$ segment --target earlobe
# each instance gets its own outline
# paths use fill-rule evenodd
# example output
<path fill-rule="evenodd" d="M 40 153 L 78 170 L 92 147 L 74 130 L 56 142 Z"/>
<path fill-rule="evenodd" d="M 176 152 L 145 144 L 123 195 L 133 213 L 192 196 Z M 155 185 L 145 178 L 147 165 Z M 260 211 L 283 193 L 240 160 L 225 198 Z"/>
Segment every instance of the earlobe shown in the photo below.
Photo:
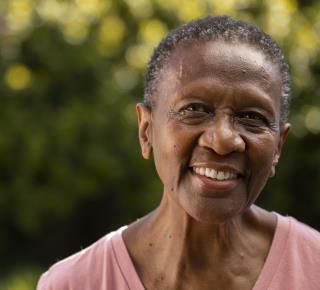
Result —
<path fill-rule="evenodd" d="M 290 130 L 291 126 L 291 124 L 287 123 L 281 128 L 280 136 L 278 144 L 277 150 L 274 156 L 270 173 L 269 177 L 273 177 L 275 174 L 275 169 L 278 163 L 280 157 L 283 144 L 284 144 Z"/>
<path fill-rule="evenodd" d="M 151 111 L 149 107 L 142 103 L 138 103 L 136 106 L 136 110 L 138 119 L 139 138 L 142 155 L 145 159 L 149 159 L 150 158 L 152 154 L 151 131 Z"/>
<path fill-rule="evenodd" d="M 275 174 L 275 170 L 278 163 L 279 155 L 277 156 L 275 156 L 273 161 L 269 176 L 270 178 L 274 176 Z"/>

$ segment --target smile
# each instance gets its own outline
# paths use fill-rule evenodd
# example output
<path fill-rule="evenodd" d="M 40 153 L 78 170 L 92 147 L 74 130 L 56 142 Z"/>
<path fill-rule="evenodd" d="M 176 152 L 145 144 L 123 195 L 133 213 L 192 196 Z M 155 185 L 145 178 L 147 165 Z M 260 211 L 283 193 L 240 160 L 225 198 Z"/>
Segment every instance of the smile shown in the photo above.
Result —
<path fill-rule="evenodd" d="M 199 175 L 208 177 L 212 179 L 221 181 L 226 180 L 235 179 L 237 176 L 237 174 L 233 172 L 225 171 L 216 171 L 215 169 L 202 167 L 193 167 L 193 171 Z"/>

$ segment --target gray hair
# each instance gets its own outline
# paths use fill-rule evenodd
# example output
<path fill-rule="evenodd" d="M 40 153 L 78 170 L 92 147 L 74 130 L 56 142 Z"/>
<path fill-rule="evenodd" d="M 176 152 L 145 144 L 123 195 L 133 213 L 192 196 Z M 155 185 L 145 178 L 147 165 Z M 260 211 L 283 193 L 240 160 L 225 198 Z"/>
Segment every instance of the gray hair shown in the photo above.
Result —
<path fill-rule="evenodd" d="M 155 101 L 152 96 L 157 95 L 157 87 L 160 74 L 173 51 L 180 45 L 190 43 L 197 41 L 203 41 L 222 40 L 231 43 L 237 42 L 247 44 L 263 52 L 268 59 L 279 67 L 282 80 L 282 95 L 280 113 L 280 126 L 284 125 L 288 119 L 290 103 L 291 103 L 291 85 L 289 71 L 289 67 L 285 59 L 281 49 L 275 40 L 255 26 L 251 24 L 242 21 L 236 20 L 228 16 L 207 16 L 207 17 L 189 22 L 179 27 L 175 30 L 169 33 L 160 43 L 155 49 L 148 65 L 145 81 L 144 100 L 145 104 L 151 107 Z"/>

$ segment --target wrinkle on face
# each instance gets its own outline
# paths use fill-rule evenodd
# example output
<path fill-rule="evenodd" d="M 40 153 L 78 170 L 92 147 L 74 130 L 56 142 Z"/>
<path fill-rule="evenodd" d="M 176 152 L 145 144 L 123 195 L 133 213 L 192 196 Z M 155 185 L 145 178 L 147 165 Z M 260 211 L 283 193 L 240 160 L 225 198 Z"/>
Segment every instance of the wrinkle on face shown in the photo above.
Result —
<path fill-rule="evenodd" d="M 202 63 L 201 69 L 201 73 L 206 75 L 210 78 L 219 78 L 232 83 L 237 82 L 258 82 L 266 93 L 274 95 L 281 96 L 281 86 L 277 89 L 272 85 L 281 74 L 278 68 L 276 75 L 275 65 L 269 61 L 263 53 L 245 44 L 240 43 L 232 45 L 222 41 L 213 41 L 208 42 L 203 42 L 189 46 L 183 47 L 183 49 L 191 51 L 198 56 L 193 58 L 185 56 L 188 54 L 179 55 L 180 50 L 178 47 L 171 57 L 170 61 L 163 72 L 164 79 L 170 78 L 172 81 L 174 77 L 176 82 L 188 81 L 190 74 L 197 74 L 199 58 Z M 232 68 L 229 64 L 233 63 Z M 175 70 L 179 68 L 178 72 Z"/>
<path fill-rule="evenodd" d="M 234 43 L 234 45 L 229 45 L 228 43 L 221 41 L 217 42 L 207 42 L 204 50 L 203 57 L 204 61 L 210 66 L 214 60 L 215 65 L 219 64 L 218 65 L 222 67 L 221 71 L 227 71 L 222 69 L 225 67 L 225 61 L 222 61 L 227 59 L 229 63 L 235 64 L 239 67 L 234 66 L 233 70 L 228 70 L 229 76 L 236 79 L 242 80 L 243 75 L 246 74 L 246 77 L 251 77 L 249 72 L 253 73 L 253 69 L 262 74 L 265 80 L 267 81 L 265 85 L 270 86 L 271 77 L 271 72 L 273 72 L 273 66 L 267 59 L 265 55 L 261 53 L 257 54 L 257 51 L 249 45 L 240 43 Z M 218 54 L 221 58 L 216 58 Z M 224 75 L 223 77 L 228 77 L 228 75 Z M 251 65 L 254 64 L 255 68 Z"/>
<path fill-rule="evenodd" d="M 169 195 L 191 216 L 199 220 L 208 221 L 220 221 L 238 213 L 252 204 L 268 179 L 273 157 L 277 149 L 278 137 L 271 128 L 270 123 L 279 123 L 280 112 L 281 79 L 278 73 L 278 67 L 267 60 L 259 50 L 242 44 L 232 45 L 220 42 L 204 42 L 178 49 L 172 54 L 161 74 L 161 80 L 158 84 L 158 90 L 161 94 L 153 111 L 153 126 L 154 132 L 153 149 L 156 168 L 164 186 L 165 195 Z M 234 166 L 246 173 L 241 177 L 236 189 L 225 193 L 225 198 L 208 199 L 203 197 L 208 190 L 201 187 L 192 174 L 192 165 L 201 163 L 223 163 Z M 268 120 L 251 127 L 244 120 L 238 121 L 239 113 L 255 111 L 259 113 Z M 190 112 L 185 109 L 191 104 L 203 105 L 207 110 L 203 117 L 190 118 Z"/>
<path fill-rule="evenodd" d="M 194 85 L 194 94 L 196 98 L 201 93 L 203 98 L 207 94 L 216 94 L 215 86 L 218 85 L 224 88 L 218 92 L 223 91 L 222 99 L 226 97 L 228 90 L 236 85 L 240 88 L 232 92 L 234 98 L 240 94 L 245 94 L 247 98 L 239 97 L 239 107 L 244 106 L 254 106 L 257 98 L 253 96 L 257 94 L 261 96 L 260 101 L 264 101 L 263 107 L 268 109 L 269 115 L 276 115 L 275 125 L 280 122 L 280 113 L 276 112 L 281 105 L 282 86 L 278 81 L 281 77 L 279 68 L 267 59 L 265 55 L 257 49 L 246 44 L 239 43 L 235 43 L 231 45 L 222 41 L 213 41 L 209 42 L 202 42 L 186 46 L 178 47 L 174 52 L 160 76 L 159 87 L 159 92 L 166 92 L 166 96 L 161 96 L 161 101 L 168 101 L 169 98 L 174 98 L 175 94 L 181 94 L 185 91 L 190 95 L 189 89 Z M 195 75 L 201 75 L 201 84 L 198 85 L 193 83 Z M 168 116 L 174 116 L 174 110 L 168 112 Z M 182 49 L 190 52 L 181 54 Z M 276 104 L 276 108 L 271 106 Z M 201 90 L 196 89 L 199 87 Z"/>

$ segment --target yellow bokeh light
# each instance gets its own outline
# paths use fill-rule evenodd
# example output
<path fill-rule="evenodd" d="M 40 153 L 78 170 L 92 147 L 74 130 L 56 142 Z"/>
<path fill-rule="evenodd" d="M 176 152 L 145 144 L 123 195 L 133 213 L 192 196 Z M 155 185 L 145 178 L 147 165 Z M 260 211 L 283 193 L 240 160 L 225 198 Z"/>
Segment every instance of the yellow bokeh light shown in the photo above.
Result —
<path fill-rule="evenodd" d="M 320 107 L 311 107 L 309 111 L 307 113 L 305 117 L 305 125 L 308 130 L 313 133 L 316 134 L 320 133 Z"/>
<path fill-rule="evenodd" d="M 110 16 L 104 18 L 100 23 L 97 46 L 99 52 L 104 56 L 109 57 L 114 55 L 117 51 L 123 39 L 125 32 L 125 25 L 123 21 L 118 16 L 114 15 Z"/>
<path fill-rule="evenodd" d="M 137 71 L 130 67 L 122 67 L 117 69 L 116 69 L 113 75 L 114 75 L 114 79 L 120 91 L 128 91 L 132 89 L 137 85 L 138 81 L 138 75 Z"/>
<path fill-rule="evenodd" d="M 63 19 L 67 18 L 68 11 L 70 11 L 70 3 L 60 1 L 56 0 L 42 0 L 36 7 L 36 9 L 40 17 L 45 20 L 51 22 L 55 22 L 59 23 L 63 21 Z"/>
<path fill-rule="evenodd" d="M 182 4 L 183 0 L 156 0 L 157 4 L 160 6 L 165 9 L 172 10 L 178 10 L 181 6 L 182 8 L 183 2 Z"/>
<path fill-rule="evenodd" d="M 207 13 L 207 9 L 206 2 L 204 1 L 187 0 L 183 0 L 179 7 L 177 11 L 179 16 L 182 21 L 188 21 L 193 19 L 198 18 L 206 14 Z"/>
<path fill-rule="evenodd" d="M 298 113 L 292 115 L 290 119 L 290 123 L 292 124 L 291 131 L 295 137 L 301 138 L 307 134 L 307 130 L 304 123 L 304 113 L 302 109 L 302 112 Z"/>
<path fill-rule="evenodd" d="M 291 16 L 286 13 L 278 12 L 273 12 L 268 15 L 267 28 L 268 33 L 269 33 L 279 41 L 280 41 L 288 35 L 290 30 L 290 17 Z"/>
<path fill-rule="evenodd" d="M 70 1 L 48 0 L 43 0 L 37 5 L 36 9 L 40 17 L 46 21 L 54 22 L 58 23 L 67 42 L 74 44 L 80 44 L 85 40 L 89 32 L 92 23 L 98 19 L 110 8 L 111 4 L 109 0 L 94 0 L 90 1 L 78 0 Z"/>
<path fill-rule="evenodd" d="M 283 39 L 289 34 L 290 30 L 290 24 L 293 17 L 297 9 L 297 4 L 295 0 L 269 0 L 265 2 L 268 8 L 267 19 L 267 31 L 280 42 Z"/>
<path fill-rule="evenodd" d="M 29 28 L 32 22 L 33 12 L 33 5 L 34 7 L 33 1 L 29 0 L 10 0 L 8 8 L 7 21 L 10 31 L 15 32 L 19 32 Z"/>
<path fill-rule="evenodd" d="M 103 44 L 109 46 L 118 46 L 122 40 L 125 32 L 125 25 L 121 19 L 117 16 L 109 16 L 104 18 L 101 22 L 99 34 L 99 41 Z"/>
<path fill-rule="evenodd" d="M 208 0 L 209 3 L 212 8 L 212 12 L 217 15 L 224 15 L 237 16 L 240 10 L 241 12 L 241 19 L 243 20 L 252 22 L 250 15 L 245 13 L 244 10 L 245 9 L 249 7 L 250 7 L 255 0 L 228 0 L 217 2 L 219 1 L 213 0 Z"/>
<path fill-rule="evenodd" d="M 293 65 L 293 69 L 297 69 L 297 71 L 301 71 L 301 70 L 305 71 L 305 68 L 309 66 L 310 61 L 309 60 L 310 57 L 308 51 L 299 46 L 296 46 L 290 50 L 290 54 L 289 55 L 290 61 Z"/>
<path fill-rule="evenodd" d="M 208 1 L 204 0 L 156 0 L 157 4 L 163 8 L 167 10 L 169 10 L 173 11 L 177 14 L 181 21 L 188 21 L 205 15 L 209 12 L 208 10 L 209 4 L 208 6 Z"/>
<path fill-rule="evenodd" d="M 127 51 L 126 54 L 126 59 L 129 65 L 130 65 L 138 69 L 144 69 L 150 58 L 153 50 L 152 46 L 144 44 L 141 44 L 130 47 Z"/>
<path fill-rule="evenodd" d="M 145 18 L 150 17 L 153 13 L 153 7 L 151 1 L 152 0 L 125 0 L 126 3 L 129 7 L 131 13 L 137 18 Z"/>
<path fill-rule="evenodd" d="M 213 7 L 213 10 L 215 14 L 232 14 L 233 11 L 235 7 L 236 1 L 237 0 L 230 0 L 218 1 L 220 2 L 213 0 L 210 1 Z"/>
<path fill-rule="evenodd" d="M 146 20 L 141 22 L 140 25 L 139 34 L 142 40 L 147 43 L 151 45 L 156 46 L 165 34 L 167 33 L 168 29 L 166 25 L 160 21 L 155 19 L 150 19 L 152 20 Z"/>
<path fill-rule="evenodd" d="M 255 0 L 236 0 L 235 3 L 235 8 L 242 9 L 250 7 L 250 5 L 251 5 L 255 2 L 257 1 Z"/>
<path fill-rule="evenodd" d="M 298 5 L 296 0 L 285 0 L 283 1 L 284 5 L 289 12 L 292 13 L 296 12 L 298 8 Z"/>
<path fill-rule="evenodd" d="M 7 84 L 11 89 L 16 90 L 20 90 L 24 89 L 30 85 L 31 81 L 31 76 L 32 78 L 31 72 L 25 65 L 19 64 L 15 64 L 8 68 L 5 74 L 5 80 Z"/>
<path fill-rule="evenodd" d="M 85 39 L 88 33 L 89 28 L 88 25 L 83 19 L 79 18 L 80 19 L 72 19 L 64 24 L 63 29 L 63 33 L 66 40 L 68 42 L 72 44 L 78 44 L 82 43 Z"/>
<path fill-rule="evenodd" d="M 279 11 L 287 13 L 294 13 L 297 9 L 297 4 L 296 0 L 266 0 L 265 3 L 267 4 L 268 8 L 269 11 L 273 11 L 274 12 Z"/>
<path fill-rule="evenodd" d="M 88 17 L 96 18 L 100 16 L 106 12 L 111 6 L 111 2 L 107 0 L 89 0 L 91 1 L 85 0 L 75 0 L 75 3 L 80 11 L 85 15 L 90 16 Z"/>
<path fill-rule="evenodd" d="M 289 53 L 292 72 L 294 80 L 296 86 L 302 88 L 310 86 L 314 80 L 314 75 L 312 74 L 311 65 L 316 59 L 319 52 L 319 39 L 316 31 L 314 27 L 309 23 L 310 19 L 306 19 L 304 15 L 295 15 L 295 21 L 292 21 L 292 33 L 294 33 L 291 38 L 292 42 L 291 47 Z"/>
<path fill-rule="evenodd" d="M 310 52 L 314 52 L 318 47 L 319 43 L 319 39 L 317 34 L 315 30 L 309 25 L 302 25 L 304 26 L 300 26 L 297 32 L 297 42 L 305 49 Z"/>

